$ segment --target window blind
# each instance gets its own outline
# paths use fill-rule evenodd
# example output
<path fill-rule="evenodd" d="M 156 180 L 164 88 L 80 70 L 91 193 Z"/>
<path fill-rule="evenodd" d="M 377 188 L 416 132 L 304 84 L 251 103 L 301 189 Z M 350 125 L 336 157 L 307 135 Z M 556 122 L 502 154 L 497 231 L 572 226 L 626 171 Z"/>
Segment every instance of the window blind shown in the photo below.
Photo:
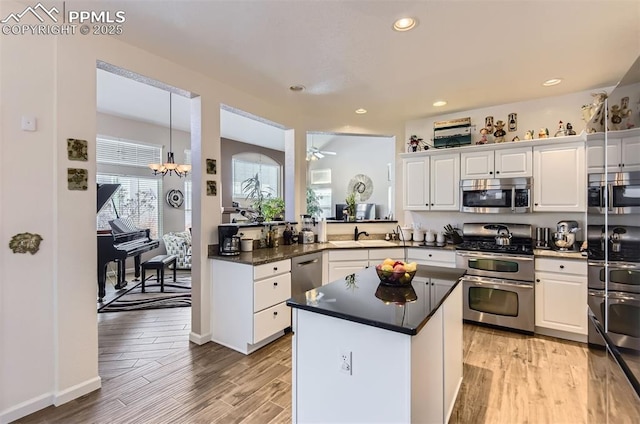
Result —
<path fill-rule="evenodd" d="M 97 163 L 119 165 L 142 167 L 146 167 L 151 163 L 162 163 L 162 147 L 127 141 L 103 138 L 99 137 L 96 144 L 96 159 Z"/>

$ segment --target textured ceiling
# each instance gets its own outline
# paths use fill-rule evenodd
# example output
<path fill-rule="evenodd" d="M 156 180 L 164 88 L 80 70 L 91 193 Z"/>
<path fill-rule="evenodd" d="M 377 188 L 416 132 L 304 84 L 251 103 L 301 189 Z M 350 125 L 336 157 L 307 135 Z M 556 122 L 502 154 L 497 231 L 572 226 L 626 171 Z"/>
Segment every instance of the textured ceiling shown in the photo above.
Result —
<path fill-rule="evenodd" d="M 411 119 L 487 106 L 550 96 L 614 85 L 618 81 L 640 53 L 640 0 L 573 1 L 569 0 L 421 1 L 320 1 L 298 0 L 194 1 L 100 1 L 84 2 L 67 0 L 67 8 L 81 6 L 126 11 L 125 32 L 119 39 L 167 58 L 270 101 L 325 120 L 359 126 L 372 122 L 396 123 Z M 412 31 L 401 33 L 390 30 L 393 20 L 406 15 L 417 17 L 420 24 Z M 563 84 L 548 88 L 540 86 L 543 81 L 553 77 L 565 78 Z M 302 84 L 308 89 L 296 94 L 287 89 L 291 84 Z M 433 108 L 432 103 L 440 98 L 450 102 L 443 108 Z M 370 112 L 365 115 L 355 115 L 354 110 L 363 107 Z"/>

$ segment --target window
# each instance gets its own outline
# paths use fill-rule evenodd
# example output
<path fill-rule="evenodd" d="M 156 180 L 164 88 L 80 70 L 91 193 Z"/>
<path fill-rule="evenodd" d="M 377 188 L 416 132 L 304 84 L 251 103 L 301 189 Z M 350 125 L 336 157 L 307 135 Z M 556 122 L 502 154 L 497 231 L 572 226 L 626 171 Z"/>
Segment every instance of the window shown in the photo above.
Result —
<path fill-rule="evenodd" d="M 97 183 L 111 183 L 120 184 L 120 187 L 112 197 L 112 202 L 107 203 L 97 215 L 97 229 L 110 229 L 109 221 L 118 217 L 131 219 L 138 228 L 150 230 L 150 238 L 158 238 L 162 231 L 161 225 L 162 219 L 162 179 L 151 176 L 147 167 L 147 163 L 159 163 L 163 148 L 134 142 L 109 139 L 101 137 L 97 139 L 96 158 L 98 166 Z"/>
<path fill-rule="evenodd" d="M 247 179 L 253 177 L 258 173 L 263 192 L 274 197 L 281 197 L 281 178 L 282 168 L 280 164 L 265 155 L 253 153 L 241 153 L 233 156 L 232 160 L 233 174 L 233 200 L 242 204 L 246 204 L 246 195 L 242 190 L 242 182 Z"/>

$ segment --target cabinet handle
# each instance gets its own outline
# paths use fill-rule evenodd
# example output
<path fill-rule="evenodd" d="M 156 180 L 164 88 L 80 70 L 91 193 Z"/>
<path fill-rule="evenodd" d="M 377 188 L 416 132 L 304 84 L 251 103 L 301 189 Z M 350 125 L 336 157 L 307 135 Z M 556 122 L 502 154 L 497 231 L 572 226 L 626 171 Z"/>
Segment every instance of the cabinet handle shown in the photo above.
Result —
<path fill-rule="evenodd" d="M 276 271 L 279 269 L 277 267 L 273 267 L 273 270 Z"/>
<path fill-rule="evenodd" d="M 432 254 L 428 254 L 428 257 L 432 257 Z"/>
<path fill-rule="evenodd" d="M 537 281 L 539 284 L 540 280 L 541 279 L 536 279 L 536 283 Z"/>
<path fill-rule="evenodd" d="M 431 203 L 431 206 L 434 206 L 434 203 Z"/>
<path fill-rule="evenodd" d="M 538 206 L 538 203 L 534 203 L 534 206 Z"/>
<path fill-rule="evenodd" d="M 564 265 L 560 265 L 559 267 L 560 269 L 564 269 Z"/>
<path fill-rule="evenodd" d="M 490 170 L 489 175 L 492 175 L 494 173 L 491 171 Z"/>
<path fill-rule="evenodd" d="M 500 172 L 501 171 L 496 171 L 496 174 L 499 174 Z"/>
<path fill-rule="evenodd" d="M 279 283 L 275 282 L 273 283 L 274 287 L 277 286 L 279 285 L 277 284 Z"/>
<path fill-rule="evenodd" d="M 623 165 L 619 163 L 618 166 L 618 167 L 622 167 Z"/>
<path fill-rule="evenodd" d="M 276 311 L 274 311 L 273 314 L 275 316 L 279 313 Z"/>

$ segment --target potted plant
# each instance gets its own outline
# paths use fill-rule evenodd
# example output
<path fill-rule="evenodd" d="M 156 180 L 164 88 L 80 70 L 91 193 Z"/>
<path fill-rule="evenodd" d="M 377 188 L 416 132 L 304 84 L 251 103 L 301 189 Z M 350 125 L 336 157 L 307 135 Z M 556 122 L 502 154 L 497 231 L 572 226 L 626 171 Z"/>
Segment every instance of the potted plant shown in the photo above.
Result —
<path fill-rule="evenodd" d="M 349 221 L 355 221 L 356 207 L 356 196 L 355 192 L 351 192 L 345 199 L 346 206 L 348 218 Z"/>
<path fill-rule="evenodd" d="M 259 174 L 255 173 L 257 174 L 253 177 L 248 178 L 242 182 L 242 192 L 246 195 L 245 199 L 249 201 L 251 208 L 258 212 L 258 215 L 261 216 L 263 212 L 263 205 L 266 197 L 270 195 L 269 191 L 263 189 L 259 178 Z"/>
<path fill-rule="evenodd" d="M 279 197 L 269 197 L 262 202 L 262 213 L 266 221 L 284 220 L 283 216 L 285 208 L 285 204 L 283 199 Z"/>
<path fill-rule="evenodd" d="M 306 193 L 306 210 L 308 214 L 314 217 L 319 218 L 322 211 L 320 205 L 319 199 L 314 190 L 307 186 Z"/>

